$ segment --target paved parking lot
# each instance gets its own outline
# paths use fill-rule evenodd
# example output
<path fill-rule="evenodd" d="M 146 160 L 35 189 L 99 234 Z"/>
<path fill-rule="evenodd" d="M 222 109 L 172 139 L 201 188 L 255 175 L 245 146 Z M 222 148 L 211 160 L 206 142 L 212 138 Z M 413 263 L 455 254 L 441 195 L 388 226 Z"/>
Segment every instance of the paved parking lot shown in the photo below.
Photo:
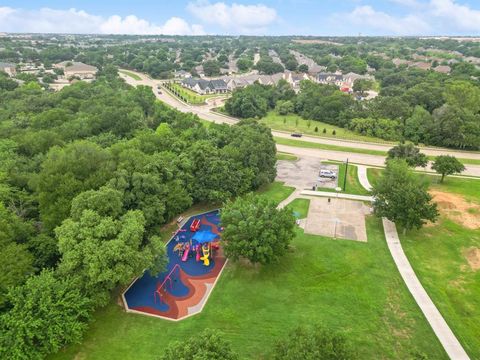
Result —
<path fill-rule="evenodd" d="M 296 161 L 277 161 L 277 180 L 284 182 L 288 186 L 293 186 L 299 189 L 311 189 L 316 183 L 321 164 L 318 158 L 303 156 Z"/>
<path fill-rule="evenodd" d="M 335 189 L 338 185 L 338 183 L 339 165 L 333 164 L 325 164 L 321 163 L 320 170 L 324 169 L 333 171 L 336 175 L 337 173 L 337 178 L 333 179 L 327 178 L 322 178 L 318 177 L 317 182 L 318 187 L 329 188 Z"/>
<path fill-rule="evenodd" d="M 307 189 L 311 190 L 314 185 L 318 185 L 319 187 L 332 188 L 338 187 L 337 186 L 338 179 L 331 180 L 327 178 L 322 178 L 319 182 L 319 175 L 320 169 L 329 169 L 335 171 L 338 175 L 338 165 L 330 164 L 322 164 L 318 158 L 303 156 L 296 161 L 287 161 L 283 160 L 277 162 L 277 176 L 276 180 L 283 182 L 288 186 L 292 186 L 298 189 Z"/>
<path fill-rule="evenodd" d="M 367 237 L 365 221 L 365 216 L 371 213 L 371 208 L 364 204 L 363 202 L 332 197 L 330 203 L 327 198 L 310 198 L 310 205 L 307 219 L 305 225 L 305 232 L 309 234 L 320 235 L 329 237 L 346 239 L 365 242 L 367 241 Z"/>

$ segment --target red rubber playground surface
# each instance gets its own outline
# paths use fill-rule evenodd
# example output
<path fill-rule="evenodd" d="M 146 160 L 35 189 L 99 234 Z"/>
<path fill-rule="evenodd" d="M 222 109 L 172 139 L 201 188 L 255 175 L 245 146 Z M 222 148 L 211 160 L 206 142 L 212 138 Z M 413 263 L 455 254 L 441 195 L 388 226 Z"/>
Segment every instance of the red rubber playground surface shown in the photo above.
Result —
<path fill-rule="evenodd" d="M 201 312 L 226 262 L 221 248 L 215 249 L 220 237 L 221 232 L 219 210 L 192 216 L 172 238 L 166 246 L 167 254 L 169 261 L 166 271 L 156 276 L 152 276 L 147 270 L 141 277 L 137 278 L 123 294 L 124 305 L 127 311 L 141 313 L 173 320 L 179 320 L 188 316 Z M 186 244 L 189 248 L 188 254 L 177 251 Z M 202 241 L 208 255 L 208 261 L 204 260 L 205 252 L 201 251 Z M 192 222 L 194 225 L 191 230 Z"/>

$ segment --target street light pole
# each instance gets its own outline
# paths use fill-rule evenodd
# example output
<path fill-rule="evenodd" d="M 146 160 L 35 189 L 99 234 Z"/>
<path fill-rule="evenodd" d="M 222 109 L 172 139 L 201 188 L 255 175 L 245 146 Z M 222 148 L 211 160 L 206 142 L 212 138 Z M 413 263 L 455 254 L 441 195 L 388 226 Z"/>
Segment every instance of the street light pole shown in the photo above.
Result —
<path fill-rule="evenodd" d="M 348 170 L 348 157 L 346 161 L 345 173 L 344 180 L 343 191 L 346 192 L 346 182 Z"/>

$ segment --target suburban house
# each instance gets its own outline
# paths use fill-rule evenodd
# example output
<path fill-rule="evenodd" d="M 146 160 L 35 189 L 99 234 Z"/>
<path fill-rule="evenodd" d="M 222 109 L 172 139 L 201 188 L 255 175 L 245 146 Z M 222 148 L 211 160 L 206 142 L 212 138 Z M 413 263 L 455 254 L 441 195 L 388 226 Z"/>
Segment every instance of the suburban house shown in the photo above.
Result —
<path fill-rule="evenodd" d="M 374 76 L 368 74 L 362 75 L 351 72 L 344 75 L 338 72 L 336 73 L 322 73 L 318 74 L 316 79 L 318 83 L 323 84 L 331 85 L 335 85 L 340 88 L 341 91 L 346 92 L 350 92 L 353 90 L 353 86 L 356 81 L 361 79 L 374 81 Z"/>
<path fill-rule="evenodd" d="M 436 67 L 433 70 L 440 73 L 446 74 L 450 74 L 451 70 L 451 67 L 446 65 L 440 65 Z"/>
<path fill-rule="evenodd" d="M 0 62 L 0 71 L 3 72 L 4 72 L 11 77 L 15 76 L 16 74 L 16 65 L 12 63 L 6 63 Z"/>
<path fill-rule="evenodd" d="M 90 80 L 95 79 L 95 76 L 98 70 L 95 66 L 88 65 L 80 62 L 73 62 L 65 61 L 54 65 L 55 68 L 60 68 L 64 70 L 64 76 L 68 79 L 73 77 L 77 77 L 82 80 Z"/>
<path fill-rule="evenodd" d="M 191 73 L 184 70 L 178 70 L 174 72 L 174 76 L 175 78 L 179 78 L 183 79 L 192 77 Z"/>
<path fill-rule="evenodd" d="M 229 89 L 226 82 L 222 79 L 210 80 L 202 79 L 186 78 L 180 82 L 181 85 L 198 93 L 203 95 L 208 94 L 213 94 L 228 93 Z"/>
<path fill-rule="evenodd" d="M 411 67 L 412 67 L 424 70 L 430 70 L 431 68 L 431 63 L 427 62 L 418 62 L 411 64 L 410 68 Z"/>
<path fill-rule="evenodd" d="M 321 84 L 330 85 L 335 85 L 339 87 L 343 86 L 344 79 L 343 75 L 340 73 L 319 73 L 316 78 L 316 81 Z"/>
<path fill-rule="evenodd" d="M 309 80 L 310 78 L 307 74 L 303 73 L 296 73 L 288 71 L 284 73 L 284 79 L 291 85 L 293 89 L 297 92 L 300 90 L 300 85 L 301 81 L 305 80 Z"/>

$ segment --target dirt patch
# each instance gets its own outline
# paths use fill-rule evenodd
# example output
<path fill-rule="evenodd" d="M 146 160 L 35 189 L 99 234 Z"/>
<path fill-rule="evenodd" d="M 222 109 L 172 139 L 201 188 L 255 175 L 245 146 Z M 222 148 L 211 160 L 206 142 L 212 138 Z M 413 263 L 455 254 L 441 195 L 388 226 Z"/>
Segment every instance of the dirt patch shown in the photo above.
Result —
<path fill-rule="evenodd" d="M 473 271 L 476 271 L 480 269 L 480 248 L 475 248 L 474 247 L 467 249 L 465 252 L 465 256 L 469 265 Z"/>
<path fill-rule="evenodd" d="M 476 229 L 480 228 L 480 205 L 466 201 L 462 196 L 452 194 L 438 191 L 429 191 L 437 205 L 440 213 L 453 221 L 460 224 L 469 229 Z"/>

